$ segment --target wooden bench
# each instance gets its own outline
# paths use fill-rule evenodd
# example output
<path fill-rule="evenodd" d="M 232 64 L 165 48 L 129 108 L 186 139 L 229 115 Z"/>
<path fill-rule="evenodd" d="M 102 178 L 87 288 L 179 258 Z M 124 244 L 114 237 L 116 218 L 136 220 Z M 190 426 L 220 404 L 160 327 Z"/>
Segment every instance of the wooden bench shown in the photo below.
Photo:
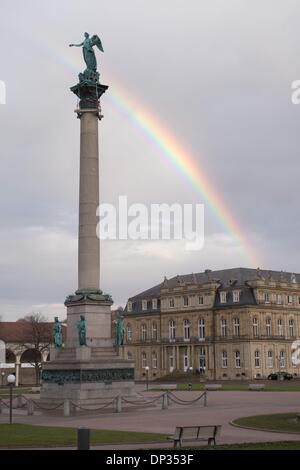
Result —
<path fill-rule="evenodd" d="M 207 441 L 209 446 L 213 443 L 216 445 L 216 439 L 220 436 L 221 430 L 221 425 L 213 425 L 205 426 L 199 425 L 201 426 L 184 426 L 176 427 L 174 435 L 168 438 L 174 440 L 174 448 L 181 447 L 183 442 L 192 442 Z"/>

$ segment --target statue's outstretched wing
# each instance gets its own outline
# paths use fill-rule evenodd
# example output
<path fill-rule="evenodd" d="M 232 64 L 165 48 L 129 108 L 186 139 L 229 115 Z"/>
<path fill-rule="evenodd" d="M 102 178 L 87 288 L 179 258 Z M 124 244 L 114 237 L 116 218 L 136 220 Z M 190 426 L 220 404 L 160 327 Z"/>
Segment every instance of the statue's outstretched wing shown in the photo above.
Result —
<path fill-rule="evenodd" d="M 93 46 L 96 45 L 99 49 L 100 51 L 104 52 L 104 50 L 100 39 L 97 35 L 93 35 L 91 39 L 91 41 Z"/>

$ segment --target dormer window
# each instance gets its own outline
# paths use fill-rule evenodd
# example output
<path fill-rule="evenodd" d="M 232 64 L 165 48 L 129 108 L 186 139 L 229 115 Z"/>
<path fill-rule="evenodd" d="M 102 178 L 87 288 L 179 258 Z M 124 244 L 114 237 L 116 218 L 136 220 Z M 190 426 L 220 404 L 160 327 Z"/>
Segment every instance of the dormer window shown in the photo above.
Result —
<path fill-rule="evenodd" d="M 283 303 L 282 296 L 281 294 L 277 294 L 277 304 L 281 305 Z"/>
<path fill-rule="evenodd" d="M 127 306 L 127 310 L 128 312 L 132 312 L 132 302 L 130 301 L 128 301 Z"/>
<path fill-rule="evenodd" d="M 199 305 L 203 305 L 204 303 L 204 299 L 203 295 L 199 295 L 198 298 L 198 303 Z"/>
<path fill-rule="evenodd" d="M 189 300 L 188 296 L 183 296 L 183 306 L 187 307 L 189 304 Z"/>
<path fill-rule="evenodd" d="M 174 308 L 175 305 L 174 298 L 170 298 L 169 301 L 169 306 L 170 308 Z"/>
<path fill-rule="evenodd" d="M 157 299 L 152 299 L 152 309 L 155 310 L 157 309 Z"/>
<path fill-rule="evenodd" d="M 240 291 L 233 291 L 233 302 L 237 303 L 238 302 L 240 301 Z"/>
<path fill-rule="evenodd" d="M 147 310 L 147 300 L 142 300 L 142 309 L 143 311 Z"/>
<path fill-rule="evenodd" d="M 264 295 L 264 299 L 265 303 L 270 303 L 270 296 L 269 292 L 265 292 Z"/>
<path fill-rule="evenodd" d="M 288 301 L 288 304 L 292 304 L 293 302 L 293 296 L 292 295 L 288 295 L 287 297 Z"/>
<path fill-rule="evenodd" d="M 224 303 L 223 304 L 227 302 L 227 293 L 226 291 L 222 291 L 221 293 L 220 291 L 220 303 Z"/>

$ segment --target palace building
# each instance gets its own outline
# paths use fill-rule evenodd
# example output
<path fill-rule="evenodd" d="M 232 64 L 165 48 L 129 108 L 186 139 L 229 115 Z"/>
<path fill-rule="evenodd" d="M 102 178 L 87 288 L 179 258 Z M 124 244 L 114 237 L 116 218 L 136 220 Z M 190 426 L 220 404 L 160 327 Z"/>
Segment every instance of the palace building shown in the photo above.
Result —
<path fill-rule="evenodd" d="M 150 381 L 177 371 L 193 371 L 203 375 L 207 379 L 242 379 L 265 378 L 272 372 L 284 371 L 296 375 L 300 375 L 300 365 L 297 365 L 297 353 L 292 354 L 292 345 L 300 336 L 300 274 L 242 268 L 235 268 L 215 271 L 207 270 L 201 273 L 178 276 L 163 282 L 133 297 L 129 298 L 124 312 L 125 332 L 122 350 L 123 358 L 135 360 L 135 380 L 145 379 L 146 373 Z"/>

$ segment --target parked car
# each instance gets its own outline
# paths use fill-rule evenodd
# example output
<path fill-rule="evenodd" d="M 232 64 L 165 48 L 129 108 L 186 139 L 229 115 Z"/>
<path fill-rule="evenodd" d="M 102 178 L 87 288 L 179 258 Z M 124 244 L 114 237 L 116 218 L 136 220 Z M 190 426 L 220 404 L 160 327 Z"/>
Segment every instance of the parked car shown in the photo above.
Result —
<path fill-rule="evenodd" d="M 293 379 L 293 375 L 289 373 L 285 372 L 275 372 L 277 373 L 273 373 L 269 374 L 268 379 L 269 380 L 289 380 Z"/>

